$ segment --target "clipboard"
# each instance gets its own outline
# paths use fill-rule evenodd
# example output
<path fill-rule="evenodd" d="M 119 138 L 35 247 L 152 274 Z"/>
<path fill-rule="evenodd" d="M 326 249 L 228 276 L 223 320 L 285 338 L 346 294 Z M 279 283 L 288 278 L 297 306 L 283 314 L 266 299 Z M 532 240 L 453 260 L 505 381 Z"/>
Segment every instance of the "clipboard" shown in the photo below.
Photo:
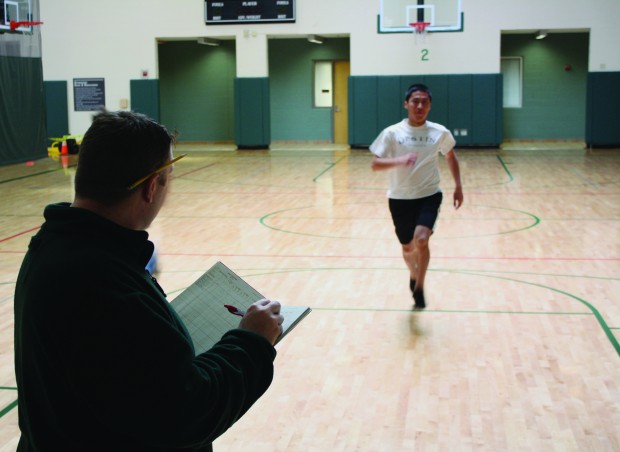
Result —
<path fill-rule="evenodd" d="M 170 302 L 172 306 L 184 323 L 193 342 L 196 354 L 202 353 L 208 350 L 221 339 L 226 332 L 239 327 L 240 317 L 229 312 L 225 305 L 232 305 L 244 311 L 251 305 L 261 299 L 266 298 L 221 262 L 217 262 L 191 285 Z M 281 336 L 277 339 L 276 344 L 281 340 L 304 318 L 312 311 L 309 307 L 281 305 L 281 313 L 284 317 Z"/>

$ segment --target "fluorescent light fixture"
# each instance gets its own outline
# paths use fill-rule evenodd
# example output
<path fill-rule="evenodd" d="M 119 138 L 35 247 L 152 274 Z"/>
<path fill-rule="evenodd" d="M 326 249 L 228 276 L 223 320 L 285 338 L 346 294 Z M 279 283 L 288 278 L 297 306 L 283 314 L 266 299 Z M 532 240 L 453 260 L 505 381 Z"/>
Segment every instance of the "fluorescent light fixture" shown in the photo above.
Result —
<path fill-rule="evenodd" d="M 536 33 L 535 39 L 539 40 L 543 39 L 547 37 L 548 33 L 545 31 L 544 31 L 541 30 Z"/>
<path fill-rule="evenodd" d="M 197 44 L 212 46 L 218 46 L 220 45 L 220 41 L 215 39 L 203 37 L 204 38 L 198 38 L 197 42 L 199 43 Z"/>
<path fill-rule="evenodd" d="M 308 35 L 307 40 L 312 43 L 319 44 L 323 44 L 324 41 L 323 38 L 316 35 Z"/>

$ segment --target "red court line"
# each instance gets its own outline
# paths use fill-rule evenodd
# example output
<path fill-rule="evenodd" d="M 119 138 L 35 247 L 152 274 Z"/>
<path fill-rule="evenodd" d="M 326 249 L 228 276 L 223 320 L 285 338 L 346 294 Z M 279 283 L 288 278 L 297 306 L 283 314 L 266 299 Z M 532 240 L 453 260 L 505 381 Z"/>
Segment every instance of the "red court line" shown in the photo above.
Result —
<path fill-rule="evenodd" d="M 533 192 L 529 193 L 525 192 L 476 192 L 472 191 L 466 193 L 471 196 L 475 195 L 478 196 L 511 196 L 509 197 L 519 196 L 523 197 L 558 196 L 564 197 L 569 196 L 619 196 L 620 192 L 595 193 L 579 192 L 559 192 L 555 193 L 539 192 Z M 345 189 L 333 191 L 335 195 L 345 195 L 349 196 L 356 195 L 364 196 L 373 195 L 380 195 L 385 198 L 385 190 L 382 186 L 377 188 L 371 188 L 366 191 L 346 191 Z M 261 195 L 274 193 L 273 187 L 265 187 L 264 191 L 209 191 L 209 194 L 242 195 Z M 276 191 L 277 194 L 286 195 L 302 195 L 315 196 L 314 187 L 308 185 L 308 190 L 298 191 Z M 194 191 L 184 191 L 179 193 L 186 195 L 198 195 L 203 196 L 206 192 Z M 185 177 L 186 173 L 175 177 Z M 448 189 L 443 192 L 449 192 Z"/>
<path fill-rule="evenodd" d="M 216 253 L 161 253 L 162 255 L 177 256 L 215 256 L 238 257 L 258 257 L 281 258 L 306 258 L 357 259 L 402 259 L 402 256 L 373 256 L 339 255 L 326 255 L 322 256 L 312 255 L 284 255 L 262 254 L 238 254 Z M 620 257 L 599 258 L 593 257 L 586 258 L 578 257 L 524 257 L 520 256 L 498 257 L 470 256 L 433 256 L 433 259 L 462 260 L 499 260 L 522 261 L 620 261 Z M 12 236 L 0 239 L 0 243 L 2 243 L 23 235 L 40 229 L 40 226 L 21 232 Z M 11 253 L 17 251 L 2 251 L 0 254 L 5 253 Z"/>
<path fill-rule="evenodd" d="M 319 259 L 393 259 L 402 260 L 402 256 L 370 256 L 348 255 L 284 255 L 262 254 L 242 254 L 220 253 L 170 253 L 160 253 L 160 256 L 183 256 L 206 257 L 243 257 L 250 258 L 254 257 L 271 258 L 302 258 L 306 259 L 310 258 Z M 608 261 L 613 262 L 620 261 L 620 258 L 569 258 L 559 257 L 555 258 L 549 257 L 546 258 L 542 257 L 493 257 L 453 256 L 433 256 L 433 259 L 456 260 L 473 260 L 477 261 L 486 260 L 529 261 L 544 261 L 548 262 L 555 261 L 589 261 L 593 262 L 600 261 Z M 23 254 L 26 250 L 18 251 L 5 250 L 0 252 L 0 254 Z M 0 240 L 2 242 L 11 238 Z"/>
<path fill-rule="evenodd" d="M 0 243 L 8 241 L 12 239 L 20 236 L 37 230 L 40 229 L 41 226 L 37 226 L 37 227 L 21 232 L 12 236 L 7 237 L 2 239 L 0 239 Z"/>
<path fill-rule="evenodd" d="M 207 256 L 212 257 L 216 256 L 235 257 L 257 257 L 280 258 L 320 258 L 343 259 L 402 259 L 402 256 L 370 256 L 348 255 L 284 255 L 262 254 L 239 254 L 217 253 L 161 253 L 161 255 L 176 256 Z M 580 258 L 560 257 L 556 258 L 550 257 L 485 257 L 463 256 L 433 256 L 432 259 L 476 260 L 506 260 L 529 261 L 620 261 L 620 258 Z"/>

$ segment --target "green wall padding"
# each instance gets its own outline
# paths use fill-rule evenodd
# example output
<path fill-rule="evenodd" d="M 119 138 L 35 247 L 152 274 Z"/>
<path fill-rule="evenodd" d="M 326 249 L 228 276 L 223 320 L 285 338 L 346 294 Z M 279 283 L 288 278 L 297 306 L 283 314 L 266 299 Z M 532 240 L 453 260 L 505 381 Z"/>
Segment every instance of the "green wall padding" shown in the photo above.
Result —
<path fill-rule="evenodd" d="M 42 62 L 40 58 L 0 57 L 0 165 L 15 163 L 47 157 L 47 138 L 45 112 L 45 101 L 42 72 Z"/>
<path fill-rule="evenodd" d="M 236 76 L 235 44 L 233 40 L 226 40 L 216 47 L 201 45 L 194 41 L 165 42 L 159 45 L 160 121 L 170 130 L 179 130 L 178 141 L 234 141 L 234 80 Z"/>
<path fill-rule="evenodd" d="M 407 113 L 404 107 L 404 96 L 408 87 L 414 83 L 424 83 L 429 87 L 433 95 L 432 107 L 427 120 L 442 124 L 452 131 L 459 146 L 499 146 L 502 141 L 502 93 L 501 74 L 469 74 L 463 75 L 391 76 L 352 76 L 349 80 L 349 143 L 355 147 L 367 147 L 384 128 L 405 118 Z"/>
<path fill-rule="evenodd" d="M 471 119 L 473 95 L 472 90 L 472 75 L 454 75 L 449 78 L 448 86 L 450 110 L 449 112 L 450 124 L 443 124 L 451 130 L 454 136 L 457 141 L 457 145 L 472 145 L 472 134 Z"/>
<path fill-rule="evenodd" d="M 403 117 L 404 111 L 404 96 L 401 91 L 404 93 L 406 89 L 402 89 L 402 82 L 400 77 L 396 76 L 385 76 L 377 79 L 377 110 L 378 126 L 382 129 L 399 121 Z"/>
<path fill-rule="evenodd" d="M 587 115 L 587 126 L 586 141 L 589 146 L 620 146 L 620 72 L 596 72 L 588 74 Z"/>
<path fill-rule="evenodd" d="M 160 121 L 159 98 L 159 81 L 152 79 L 130 80 L 130 107 L 132 111 L 138 112 L 144 114 L 157 121 Z"/>
<path fill-rule="evenodd" d="M 48 138 L 61 137 L 69 134 L 68 115 L 68 94 L 67 81 L 44 81 L 44 87 L 46 111 L 46 125 Z"/>
<path fill-rule="evenodd" d="M 472 105 L 471 128 L 475 133 L 476 141 L 469 144 L 475 145 L 494 146 L 502 143 L 503 139 L 503 78 L 501 74 L 484 74 L 472 76 L 472 90 L 473 94 Z"/>
<path fill-rule="evenodd" d="M 240 148 L 267 148 L 271 142 L 270 127 L 269 78 L 238 78 L 234 80 L 235 102 L 235 143 Z"/>
<path fill-rule="evenodd" d="M 588 33 L 550 33 L 545 39 L 536 40 L 532 34 L 502 35 L 501 57 L 523 57 L 523 67 L 522 108 L 504 108 L 504 135 L 506 139 L 540 139 L 584 140 L 586 124 L 586 100 L 588 65 L 589 37 Z M 566 71 L 564 65 L 570 64 L 571 70 Z"/>
<path fill-rule="evenodd" d="M 352 147 L 368 145 L 376 138 L 378 131 L 383 129 L 378 125 L 388 123 L 390 118 L 389 107 L 382 109 L 382 115 L 380 119 L 379 114 L 379 77 L 373 76 L 350 76 L 348 90 L 349 100 L 349 143 Z"/>

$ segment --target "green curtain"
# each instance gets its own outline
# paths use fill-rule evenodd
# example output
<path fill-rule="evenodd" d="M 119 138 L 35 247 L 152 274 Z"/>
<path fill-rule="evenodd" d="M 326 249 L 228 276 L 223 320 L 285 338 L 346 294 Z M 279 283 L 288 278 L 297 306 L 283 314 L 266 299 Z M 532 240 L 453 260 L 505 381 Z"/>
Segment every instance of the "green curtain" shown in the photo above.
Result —
<path fill-rule="evenodd" d="M 40 58 L 0 57 L 0 161 L 1 165 L 41 158 L 47 156 L 47 142 L 45 122 L 45 106 L 43 89 L 42 62 Z"/>

